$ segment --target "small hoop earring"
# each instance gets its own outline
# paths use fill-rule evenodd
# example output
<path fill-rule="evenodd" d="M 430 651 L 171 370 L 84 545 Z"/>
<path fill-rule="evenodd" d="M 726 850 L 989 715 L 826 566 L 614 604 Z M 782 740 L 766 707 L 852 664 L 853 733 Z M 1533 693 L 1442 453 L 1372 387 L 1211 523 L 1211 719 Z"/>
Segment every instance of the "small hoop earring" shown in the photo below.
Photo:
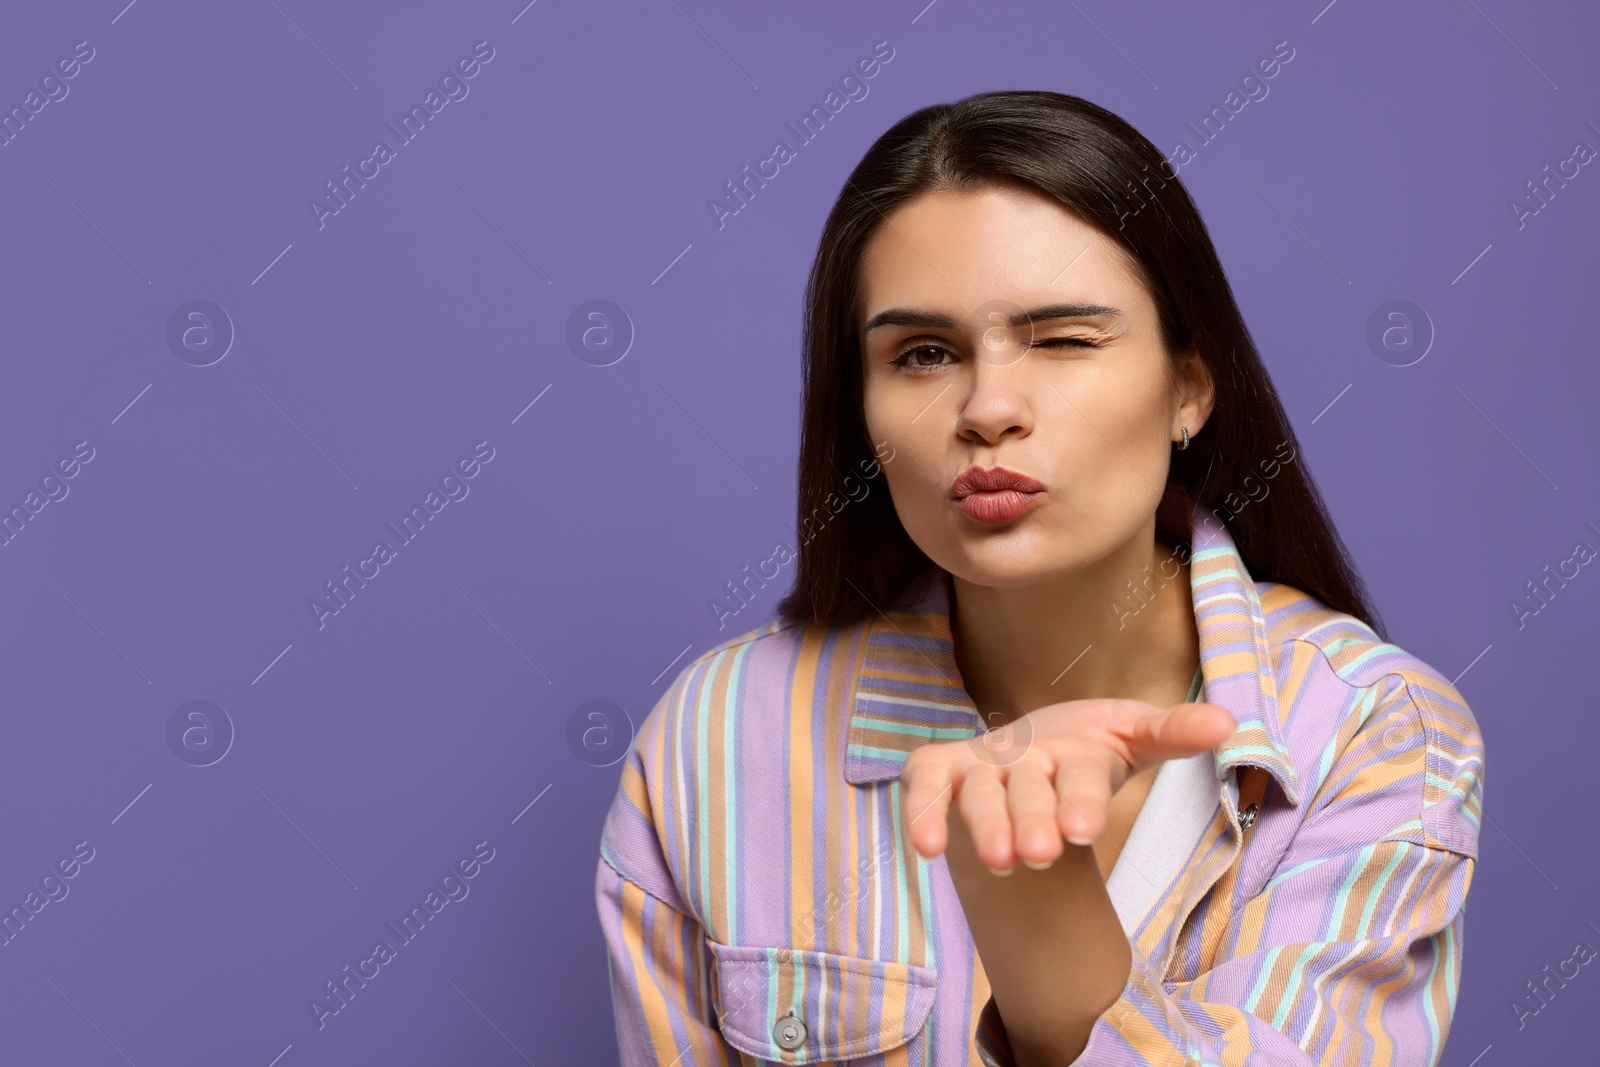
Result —
<path fill-rule="evenodd" d="M 1182 426 L 1181 430 L 1183 438 L 1182 443 L 1178 446 L 1179 450 L 1186 450 L 1189 446 L 1189 433 L 1186 426 Z"/>

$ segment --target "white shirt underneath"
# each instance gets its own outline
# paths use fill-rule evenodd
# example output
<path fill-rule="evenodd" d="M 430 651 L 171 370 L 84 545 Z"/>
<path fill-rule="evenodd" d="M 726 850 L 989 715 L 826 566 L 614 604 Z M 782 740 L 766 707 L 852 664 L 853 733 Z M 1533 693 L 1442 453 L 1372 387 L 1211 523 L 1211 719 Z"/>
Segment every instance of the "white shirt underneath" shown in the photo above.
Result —
<path fill-rule="evenodd" d="M 1168 884 L 1190 855 L 1214 817 L 1222 798 L 1213 750 L 1207 750 L 1187 758 L 1163 763 L 1107 880 L 1107 890 L 1126 934 L 1130 937 L 1155 906 L 1158 888 Z"/>

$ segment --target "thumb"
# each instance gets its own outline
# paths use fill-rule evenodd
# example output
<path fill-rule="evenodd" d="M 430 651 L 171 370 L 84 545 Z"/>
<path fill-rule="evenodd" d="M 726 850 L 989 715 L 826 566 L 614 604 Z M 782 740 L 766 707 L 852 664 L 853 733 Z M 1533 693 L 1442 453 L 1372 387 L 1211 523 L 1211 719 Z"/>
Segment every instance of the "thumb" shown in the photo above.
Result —
<path fill-rule="evenodd" d="M 1237 722 L 1233 715 L 1220 705 L 1197 702 L 1176 704 L 1164 710 L 1154 711 L 1140 722 L 1130 738 L 1129 752 L 1133 762 L 1140 769 L 1172 759 L 1184 758 L 1215 747 L 1237 731 Z"/>

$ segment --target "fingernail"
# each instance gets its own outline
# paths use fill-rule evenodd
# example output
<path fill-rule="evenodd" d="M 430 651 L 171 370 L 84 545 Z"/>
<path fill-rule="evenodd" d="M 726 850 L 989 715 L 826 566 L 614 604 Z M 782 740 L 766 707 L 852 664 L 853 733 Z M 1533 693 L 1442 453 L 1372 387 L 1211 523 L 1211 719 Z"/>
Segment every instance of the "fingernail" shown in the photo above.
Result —
<path fill-rule="evenodd" d="M 1071 843 L 1080 846 L 1088 846 L 1092 844 L 1092 840 L 1087 838 L 1072 837 L 1070 836 L 1066 839 Z"/>
<path fill-rule="evenodd" d="M 987 867 L 991 874 L 1002 877 L 1010 876 L 1013 872 L 1011 869 L 1004 870 L 999 870 L 991 867 Z"/>
<path fill-rule="evenodd" d="M 1024 864 L 1030 868 L 1036 870 L 1047 870 L 1053 865 L 1053 861 L 1048 861 L 1041 863 L 1035 863 L 1027 860 L 1023 860 Z"/>

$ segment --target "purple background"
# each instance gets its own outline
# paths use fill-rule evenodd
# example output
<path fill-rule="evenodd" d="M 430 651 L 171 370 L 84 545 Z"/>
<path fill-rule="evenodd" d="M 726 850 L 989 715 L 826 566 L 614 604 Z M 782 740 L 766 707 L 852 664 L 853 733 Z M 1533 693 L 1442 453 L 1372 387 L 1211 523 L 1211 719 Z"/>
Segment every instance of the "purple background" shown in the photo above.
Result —
<path fill-rule="evenodd" d="M 1520 629 L 1509 602 L 1582 541 L 1600 548 L 1593 309 L 1600 167 L 1591 162 L 1520 229 L 1507 201 L 1600 133 L 1596 13 L 1553 3 L 1139 5 L 939 3 L 744 5 L 697 0 L 417 4 L 96 0 L 10 9 L 0 39 L 0 104 L 9 111 L 81 39 L 96 55 L 1 153 L 0 506 L 12 508 L 81 440 L 95 455 L 0 553 L 4 686 L 0 779 L 0 910 L 10 911 L 80 839 L 96 854 L 0 954 L 0 1060 L 32 1064 L 607 1063 L 616 1053 L 592 888 L 599 830 L 619 772 L 583 762 L 568 741 L 568 721 L 586 700 L 612 700 L 638 723 L 688 657 L 768 619 L 787 574 L 719 631 L 707 602 L 791 531 L 798 422 L 800 298 L 821 222 L 844 177 L 874 137 L 912 109 L 989 89 L 1038 87 L 1083 95 L 1123 115 L 1167 152 L 1181 138 L 1197 153 L 1179 174 L 1199 203 L 1321 487 L 1398 643 L 1458 681 L 1487 735 L 1490 785 L 1456 1021 L 1443 1062 L 1459 1067 L 1591 1058 L 1600 981 L 1586 969 L 1519 1030 L 1510 999 L 1583 940 L 1600 948 L 1592 766 L 1600 573 L 1589 565 Z M 320 1031 L 308 1003 L 481 840 L 496 851 L 469 887 Z M 496 453 L 455 501 L 320 630 L 307 605 L 482 440 Z M 323 228 L 306 205 L 481 40 L 495 58 Z M 192 298 L 220 304 L 237 333 L 225 359 L 192 367 L 165 340 L 168 316 Z M 1394 367 L 1365 341 L 1373 310 L 1397 297 L 1425 308 L 1437 336 L 1421 362 Z M 168 747 L 167 720 L 193 698 L 220 704 L 237 734 L 223 760 L 196 768 Z M 573 310 L 597 297 L 622 306 L 637 335 L 619 363 L 591 366 L 565 340 Z M 786 130 L 882 40 L 895 55 L 810 145 Z M 1283 39 L 1296 54 L 1209 145 L 1190 129 Z M 782 137 L 799 154 L 720 230 L 707 201 Z"/>

